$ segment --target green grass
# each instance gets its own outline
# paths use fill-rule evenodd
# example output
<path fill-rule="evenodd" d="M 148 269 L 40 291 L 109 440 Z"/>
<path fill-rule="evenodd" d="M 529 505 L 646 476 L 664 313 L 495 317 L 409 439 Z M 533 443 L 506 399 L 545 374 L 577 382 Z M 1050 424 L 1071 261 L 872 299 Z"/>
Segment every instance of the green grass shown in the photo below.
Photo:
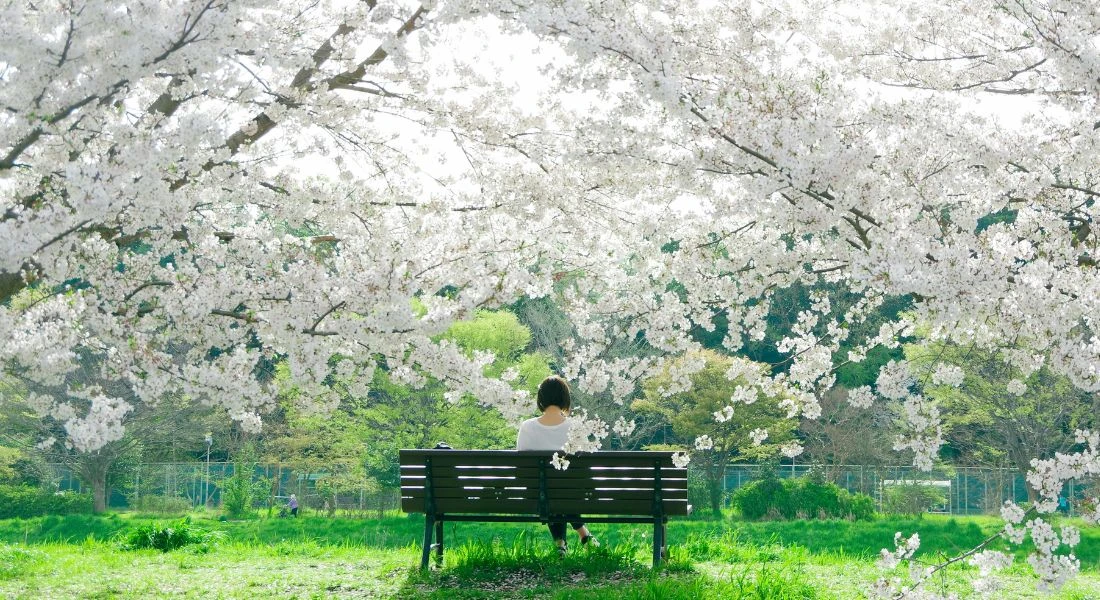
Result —
<path fill-rule="evenodd" d="M 730 519 L 710 521 L 673 521 L 668 528 L 669 543 L 678 545 L 691 536 L 717 538 L 731 534 L 744 541 L 767 542 L 802 546 L 813 554 L 840 553 L 851 556 L 875 556 L 881 548 L 892 547 L 895 532 L 921 532 L 922 552 L 952 554 L 971 547 L 1001 527 L 1001 520 L 990 517 L 952 517 L 927 516 L 922 519 L 887 517 L 862 522 L 834 521 L 793 521 L 743 522 Z M 381 520 L 335 518 L 308 516 L 296 519 L 261 519 L 221 522 L 209 514 L 198 513 L 192 516 L 193 523 L 205 529 L 225 531 L 231 540 L 263 544 L 286 540 L 313 540 L 323 544 L 348 544 L 368 547 L 399 548 L 418 543 L 422 537 L 423 520 L 421 516 L 390 516 Z M 81 541 L 87 538 L 110 540 L 117 534 L 143 525 L 174 520 L 143 515 L 108 514 L 103 516 L 81 515 L 54 516 L 0 521 L 0 541 L 29 543 Z M 542 527 L 526 524 L 494 523 L 447 523 L 445 537 L 459 542 L 511 538 L 524 531 L 543 533 Z M 652 527 L 642 525 L 611 525 L 600 527 L 599 539 L 613 543 L 640 543 L 652 534 Z M 1076 552 L 1084 563 L 1100 568 L 1100 531 L 1082 526 L 1082 541 Z"/>
<path fill-rule="evenodd" d="M 0 521 L 0 598 L 134 598 L 157 597 L 206 598 L 433 598 L 452 600 L 491 598 L 583 598 L 615 600 L 653 598 L 849 599 L 862 597 L 863 590 L 881 575 L 874 565 L 879 549 L 892 546 L 894 531 L 921 533 L 923 555 L 929 560 L 966 549 L 1001 527 L 994 518 L 880 519 L 868 522 L 827 521 L 746 523 L 735 521 L 676 521 L 669 524 L 670 555 L 665 568 L 655 572 L 649 568 L 651 526 L 600 525 L 593 528 L 604 545 L 595 549 L 572 547 L 566 559 L 559 560 L 543 526 L 525 524 L 449 523 L 445 527 L 446 553 L 442 568 L 418 570 L 423 521 L 421 517 L 392 516 L 379 520 L 333 519 L 309 516 L 298 519 L 261 519 L 222 522 L 202 513 L 191 516 L 197 528 L 218 533 L 219 543 L 190 545 L 167 552 L 126 549 L 125 539 L 137 529 L 176 522 L 142 515 L 69 516 Z M 1100 599 L 1100 570 L 1097 563 L 1100 531 L 1083 527 L 1079 554 L 1086 572 L 1054 597 L 1063 600 Z M 1037 598 L 1034 581 L 1021 558 L 1006 576 L 1005 598 Z M 970 598 L 969 567 L 962 565 L 933 583 L 935 591 L 953 591 Z"/>

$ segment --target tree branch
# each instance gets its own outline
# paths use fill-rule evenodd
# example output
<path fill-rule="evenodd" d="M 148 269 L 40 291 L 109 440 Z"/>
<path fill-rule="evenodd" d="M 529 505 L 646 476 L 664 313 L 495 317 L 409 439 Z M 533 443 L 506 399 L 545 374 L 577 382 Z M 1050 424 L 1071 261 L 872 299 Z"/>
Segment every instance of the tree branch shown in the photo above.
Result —
<path fill-rule="evenodd" d="M 327 336 L 339 335 L 337 332 L 327 331 L 318 331 L 317 328 L 322 321 L 333 312 L 345 306 L 347 301 L 342 301 L 334 305 L 316 319 L 310 327 L 302 330 L 302 332 L 310 335 Z"/>

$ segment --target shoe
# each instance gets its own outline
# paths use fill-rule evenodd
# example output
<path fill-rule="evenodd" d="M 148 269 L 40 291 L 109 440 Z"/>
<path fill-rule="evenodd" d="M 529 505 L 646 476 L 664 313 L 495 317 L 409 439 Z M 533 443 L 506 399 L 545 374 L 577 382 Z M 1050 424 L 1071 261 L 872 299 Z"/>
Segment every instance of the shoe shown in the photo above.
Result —
<path fill-rule="evenodd" d="M 600 547 L 600 542 L 593 535 L 589 535 L 581 538 L 580 541 L 582 546 L 595 547 Z"/>
<path fill-rule="evenodd" d="M 564 559 L 568 551 L 568 546 L 566 542 L 563 542 L 557 546 L 558 555 L 560 559 Z"/>

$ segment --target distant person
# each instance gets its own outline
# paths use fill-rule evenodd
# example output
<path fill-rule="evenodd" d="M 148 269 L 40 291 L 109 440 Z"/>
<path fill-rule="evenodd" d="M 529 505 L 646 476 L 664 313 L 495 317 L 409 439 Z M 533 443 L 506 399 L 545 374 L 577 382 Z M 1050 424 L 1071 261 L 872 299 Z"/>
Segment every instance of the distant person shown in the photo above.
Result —
<path fill-rule="evenodd" d="M 299 504 L 295 494 L 291 494 L 287 505 L 290 511 L 291 516 L 296 518 L 298 515 Z"/>
<path fill-rule="evenodd" d="M 572 422 L 568 418 L 571 402 L 570 388 L 565 380 L 558 376 L 549 376 L 539 385 L 537 396 L 537 407 L 542 414 L 538 417 L 526 420 L 520 426 L 517 438 L 517 450 L 536 450 L 561 451 L 566 442 Z M 560 515 L 567 518 L 570 524 L 578 534 L 582 545 L 599 546 L 598 540 L 592 535 L 579 515 Z M 550 532 L 559 552 L 559 556 L 564 557 L 568 549 L 564 522 L 548 523 Z"/>
<path fill-rule="evenodd" d="M 1065 515 L 1069 515 L 1069 502 L 1067 498 L 1063 495 L 1059 495 L 1057 500 L 1058 504 L 1058 511 Z"/>

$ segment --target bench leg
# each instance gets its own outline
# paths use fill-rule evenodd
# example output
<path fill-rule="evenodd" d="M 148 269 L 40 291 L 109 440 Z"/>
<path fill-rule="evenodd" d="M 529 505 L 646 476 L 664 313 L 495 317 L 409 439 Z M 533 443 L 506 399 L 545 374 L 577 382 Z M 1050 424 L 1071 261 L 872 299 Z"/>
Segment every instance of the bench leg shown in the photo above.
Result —
<path fill-rule="evenodd" d="M 662 559 L 663 560 L 668 558 L 667 547 L 667 534 L 666 530 L 667 522 L 662 521 L 660 528 L 660 532 L 661 542 L 660 551 Z"/>
<path fill-rule="evenodd" d="M 658 568 L 661 562 L 662 556 L 662 551 L 664 543 L 664 527 L 660 520 L 657 518 L 654 522 L 653 547 L 653 560 L 652 565 L 653 569 Z"/>
<path fill-rule="evenodd" d="M 437 564 L 442 564 L 444 547 L 443 536 L 443 529 L 444 523 L 442 519 L 435 522 L 435 542 L 436 558 Z"/>
<path fill-rule="evenodd" d="M 428 566 L 429 555 L 431 547 L 434 521 L 434 516 L 426 513 L 425 518 L 425 522 L 424 539 L 422 552 L 421 569 L 426 569 Z"/>

